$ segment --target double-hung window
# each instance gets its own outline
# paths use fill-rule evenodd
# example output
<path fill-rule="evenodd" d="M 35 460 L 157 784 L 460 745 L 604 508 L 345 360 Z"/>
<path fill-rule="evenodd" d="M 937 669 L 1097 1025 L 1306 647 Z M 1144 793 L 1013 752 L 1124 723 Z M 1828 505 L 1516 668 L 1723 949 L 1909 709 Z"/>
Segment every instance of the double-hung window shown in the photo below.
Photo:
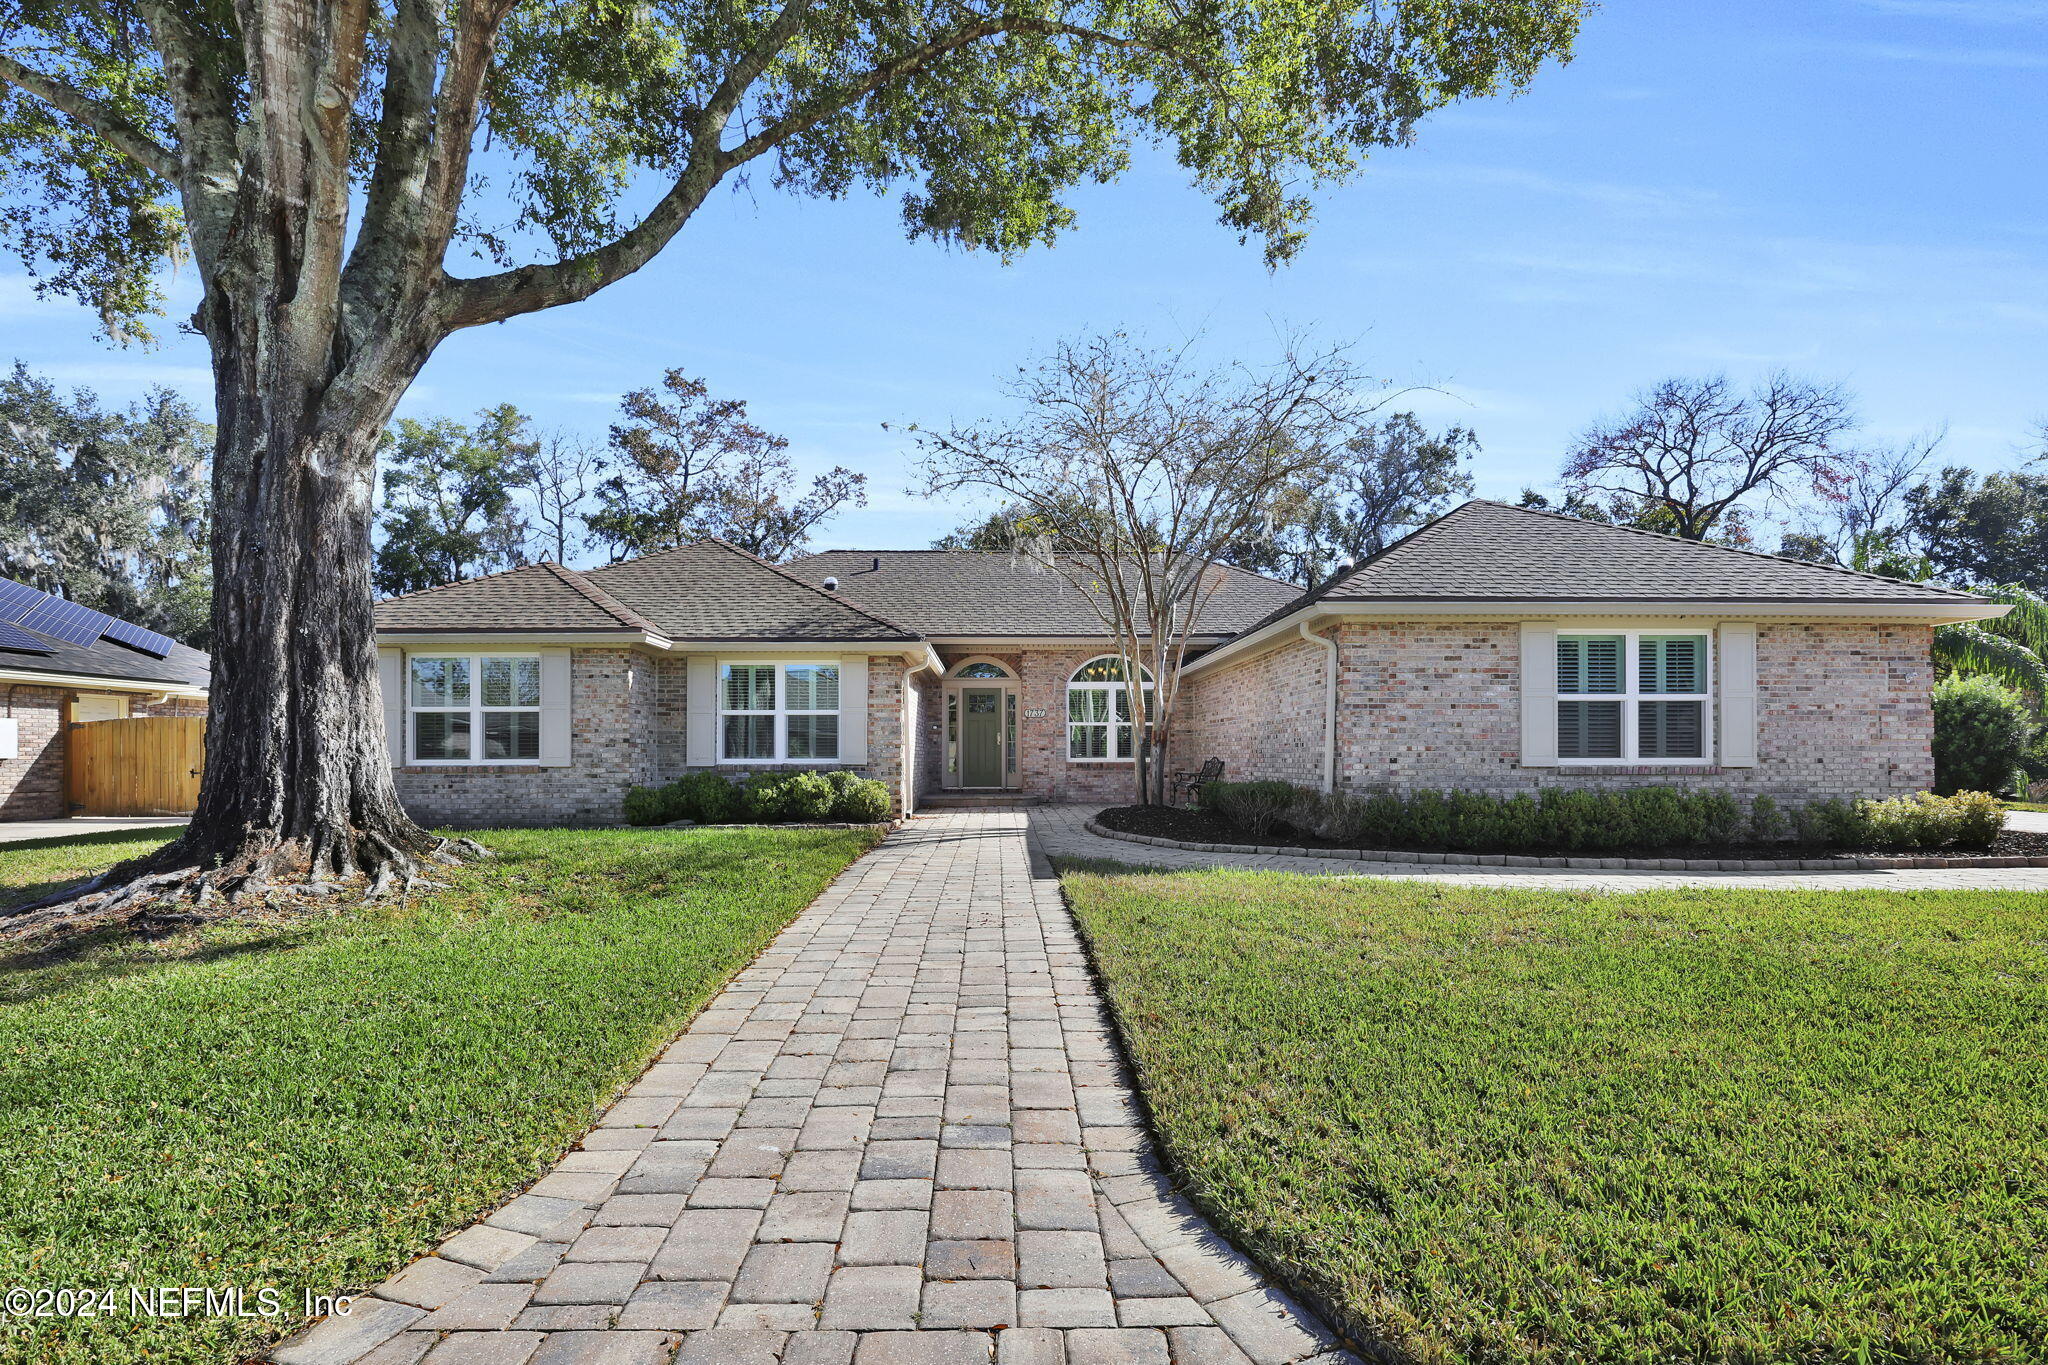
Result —
<path fill-rule="evenodd" d="M 541 667 L 537 655 L 433 655 L 408 658 L 409 758 L 414 763 L 512 764 L 538 762 L 540 755 Z"/>
<path fill-rule="evenodd" d="M 719 670 L 721 762 L 836 762 L 839 756 L 839 666 L 834 663 L 721 663 Z"/>
<path fill-rule="evenodd" d="M 1618 631 L 1557 637 L 1557 752 L 1560 762 L 1705 762 L 1711 753 L 1711 721 L 1709 683 L 1709 637 L 1705 634 Z"/>

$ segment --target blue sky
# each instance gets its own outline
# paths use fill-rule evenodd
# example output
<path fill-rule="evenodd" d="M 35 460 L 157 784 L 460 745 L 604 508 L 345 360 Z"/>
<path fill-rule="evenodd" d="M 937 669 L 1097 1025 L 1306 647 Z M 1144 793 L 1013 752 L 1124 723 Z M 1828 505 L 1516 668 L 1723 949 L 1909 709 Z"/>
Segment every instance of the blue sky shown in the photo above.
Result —
<path fill-rule="evenodd" d="M 757 421 L 790 437 L 801 468 L 846 463 L 871 475 L 872 506 L 825 528 L 820 545 L 922 546 L 962 518 L 912 495 L 900 425 L 976 417 L 998 406 L 997 377 L 1059 337 L 1120 325 L 1172 339 L 1200 329 L 1210 354 L 1261 357 L 1287 329 L 1358 340 L 1358 356 L 1391 383 L 1432 387 L 1403 400 L 1434 422 L 1472 425 L 1485 449 L 1474 469 L 1483 495 L 1549 482 L 1569 436 L 1658 377 L 1719 371 L 1744 379 L 1778 366 L 1852 385 L 1877 436 L 1899 438 L 1947 423 L 1946 459 L 1989 469 L 2016 465 L 2029 425 L 2048 414 L 2048 0 L 1726 0 L 1707 6 L 1612 0 L 1588 19 L 1572 64 L 1544 72 L 1526 96 L 1454 107 L 1424 124 L 1414 147 L 1378 154 L 1354 183 L 1324 192 L 1310 244 L 1295 264 L 1271 274 L 1165 160 L 1148 158 L 1119 184 L 1083 193 L 1075 232 L 1012 263 L 906 243 L 889 200 L 802 201 L 744 189 L 715 200 L 654 266 L 587 303 L 450 339 L 400 410 L 457 416 L 508 399 L 548 424 L 602 434 L 619 394 L 677 365 L 750 404 Z M 123 399 L 161 381 L 206 398 L 204 350 L 180 336 L 149 352 L 106 348 L 79 310 L 34 302 L 20 278 L 0 277 L 0 354 Z"/>

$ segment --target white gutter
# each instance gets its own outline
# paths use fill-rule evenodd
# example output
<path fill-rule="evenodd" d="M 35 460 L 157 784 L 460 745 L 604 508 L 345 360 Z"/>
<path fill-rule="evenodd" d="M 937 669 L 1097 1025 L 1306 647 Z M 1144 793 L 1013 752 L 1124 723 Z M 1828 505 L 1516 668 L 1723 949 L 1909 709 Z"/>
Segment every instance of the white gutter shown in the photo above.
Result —
<path fill-rule="evenodd" d="M 1327 793 L 1335 791 L 1337 744 L 1337 721 L 1339 646 L 1334 638 L 1314 633 L 1312 626 L 1317 623 L 1313 617 L 1299 622 L 1298 629 L 1302 639 L 1323 646 L 1326 651 L 1325 675 L 1323 779 L 1323 790 Z"/>
<path fill-rule="evenodd" d="M 170 697 L 205 699 L 208 694 L 206 686 L 170 683 L 160 680 L 148 680 L 8 669 L 0 669 L 0 683 L 40 686 L 56 690 L 161 694 Z"/>
<path fill-rule="evenodd" d="M 1941 625 L 2005 617 L 2012 609 L 2009 604 L 1988 601 L 1924 602 L 1844 602 L 1659 600 L 1566 602 L 1555 600 L 1448 601 L 1431 599 L 1408 600 L 1326 601 L 1304 603 L 1297 611 L 1233 639 L 1185 664 L 1186 675 L 1284 643 L 1294 637 L 1293 625 L 1310 611 L 1317 616 L 1400 621 L 1423 617 L 1480 621 L 1504 621 L 1641 616 L 1702 618 L 1720 620 L 1792 619 L 1873 621 Z"/>

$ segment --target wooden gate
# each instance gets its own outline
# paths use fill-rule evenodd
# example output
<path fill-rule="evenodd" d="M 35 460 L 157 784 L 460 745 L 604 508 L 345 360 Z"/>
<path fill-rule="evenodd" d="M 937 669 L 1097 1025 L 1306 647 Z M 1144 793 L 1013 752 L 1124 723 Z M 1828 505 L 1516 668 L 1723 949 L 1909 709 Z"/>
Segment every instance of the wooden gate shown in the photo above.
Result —
<path fill-rule="evenodd" d="M 176 716 L 115 719 L 71 724 L 68 728 L 67 793 L 71 813 L 87 815 L 132 815 L 187 814 L 195 808 L 204 758 L 205 718 Z"/>

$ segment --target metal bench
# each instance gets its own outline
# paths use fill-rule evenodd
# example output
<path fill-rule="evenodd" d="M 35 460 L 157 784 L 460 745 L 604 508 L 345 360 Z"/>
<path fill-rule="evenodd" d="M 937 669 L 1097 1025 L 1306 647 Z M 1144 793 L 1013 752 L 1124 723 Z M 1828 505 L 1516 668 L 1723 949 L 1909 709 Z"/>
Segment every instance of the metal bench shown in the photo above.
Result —
<path fill-rule="evenodd" d="M 1184 795 L 1189 802 L 1194 801 L 1204 785 L 1221 779 L 1226 765 L 1221 758 L 1211 757 L 1197 770 L 1176 771 L 1171 775 L 1176 795 Z"/>

